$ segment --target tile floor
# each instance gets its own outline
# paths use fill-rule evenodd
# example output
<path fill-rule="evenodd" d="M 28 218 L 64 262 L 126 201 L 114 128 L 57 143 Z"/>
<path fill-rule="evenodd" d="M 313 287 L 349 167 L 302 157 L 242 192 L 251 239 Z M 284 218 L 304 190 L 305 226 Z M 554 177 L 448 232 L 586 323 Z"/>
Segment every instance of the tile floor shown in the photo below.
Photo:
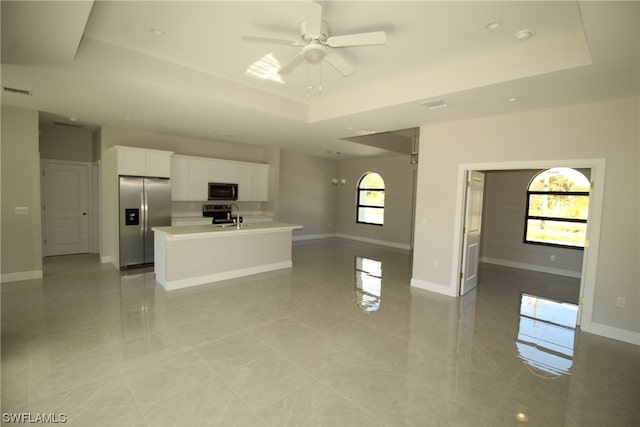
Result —
<path fill-rule="evenodd" d="M 2 284 L 2 401 L 3 425 L 11 414 L 63 414 L 70 425 L 158 426 L 255 425 L 342 425 L 533 426 L 640 425 L 640 348 L 576 330 L 556 320 L 556 314 L 536 319 L 537 307 L 548 300 L 524 297 L 521 293 L 575 303 L 577 280 L 484 264 L 478 289 L 460 300 L 409 288 L 411 256 L 406 252 L 338 239 L 295 243 L 294 268 L 166 293 L 156 286 L 150 268 L 121 273 L 89 254 L 45 259 L 45 279 Z"/>

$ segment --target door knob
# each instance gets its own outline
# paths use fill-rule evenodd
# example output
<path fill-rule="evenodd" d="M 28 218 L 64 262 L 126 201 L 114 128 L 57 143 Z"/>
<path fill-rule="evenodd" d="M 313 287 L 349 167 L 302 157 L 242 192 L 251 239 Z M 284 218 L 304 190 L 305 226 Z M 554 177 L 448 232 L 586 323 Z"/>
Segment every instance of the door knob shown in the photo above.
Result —
<path fill-rule="evenodd" d="M 83 212 L 83 215 L 85 216 L 88 214 L 85 212 Z"/>

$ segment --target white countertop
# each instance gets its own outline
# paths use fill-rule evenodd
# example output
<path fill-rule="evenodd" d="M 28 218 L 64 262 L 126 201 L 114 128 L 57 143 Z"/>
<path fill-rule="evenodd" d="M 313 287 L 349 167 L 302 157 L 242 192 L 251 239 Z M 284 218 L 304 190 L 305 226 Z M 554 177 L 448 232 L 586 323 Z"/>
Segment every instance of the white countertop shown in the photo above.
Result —
<path fill-rule="evenodd" d="M 243 224 L 239 227 L 233 224 L 225 224 L 225 228 L 219 225 L 197 225 L 152 227 L 153 231 L 165 234 L 168 239 L 182 239 L 226 236 L 236 234 L 241 234 L 264 233 L 298 229 L 303 229 L 302 225 L 274 222 Z"/>

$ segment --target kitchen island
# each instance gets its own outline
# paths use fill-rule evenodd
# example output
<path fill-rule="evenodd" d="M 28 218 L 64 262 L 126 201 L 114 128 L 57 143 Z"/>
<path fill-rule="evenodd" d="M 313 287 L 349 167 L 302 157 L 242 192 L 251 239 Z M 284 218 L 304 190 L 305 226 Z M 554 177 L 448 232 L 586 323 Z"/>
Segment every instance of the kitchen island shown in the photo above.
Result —
<path fill-rule="evenodd" d="M 296 229 L 302 229 L 301 225 L 273 222 L 249 224 L 202 225 L 153 228 L 154 234 L 155 268 L 156 280 L 167 290 L 172 290 L 269 271 L 291 267 L 292 232 Z"/>

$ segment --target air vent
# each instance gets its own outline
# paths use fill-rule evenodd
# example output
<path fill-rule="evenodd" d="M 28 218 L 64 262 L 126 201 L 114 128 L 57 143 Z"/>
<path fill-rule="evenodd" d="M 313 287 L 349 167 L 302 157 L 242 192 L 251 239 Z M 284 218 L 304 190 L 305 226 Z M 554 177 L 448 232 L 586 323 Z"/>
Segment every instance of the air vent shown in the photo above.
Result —
<path fill-rule="evenodd" d="M 83 125 L 72 123 L 55 121 L 52 123 L 57 126 L 67 127 L 76 128 L 83 128 Z"/>
<path fill-rule="evenodd" d="M 5 92 L 12 93 L 20 95 L 32 96 L 32 91 L 21 89 L 14 88 L 8 87 L 3 86 L 3 89 Z"/>
<path fill-rule="evenodd" d="M 440 99 L 438 100 L 429 101 L 419 104 L 431 110 L 437 109 L 444 108 L 448 107 L 448 105 L 444 100 Z"/>

